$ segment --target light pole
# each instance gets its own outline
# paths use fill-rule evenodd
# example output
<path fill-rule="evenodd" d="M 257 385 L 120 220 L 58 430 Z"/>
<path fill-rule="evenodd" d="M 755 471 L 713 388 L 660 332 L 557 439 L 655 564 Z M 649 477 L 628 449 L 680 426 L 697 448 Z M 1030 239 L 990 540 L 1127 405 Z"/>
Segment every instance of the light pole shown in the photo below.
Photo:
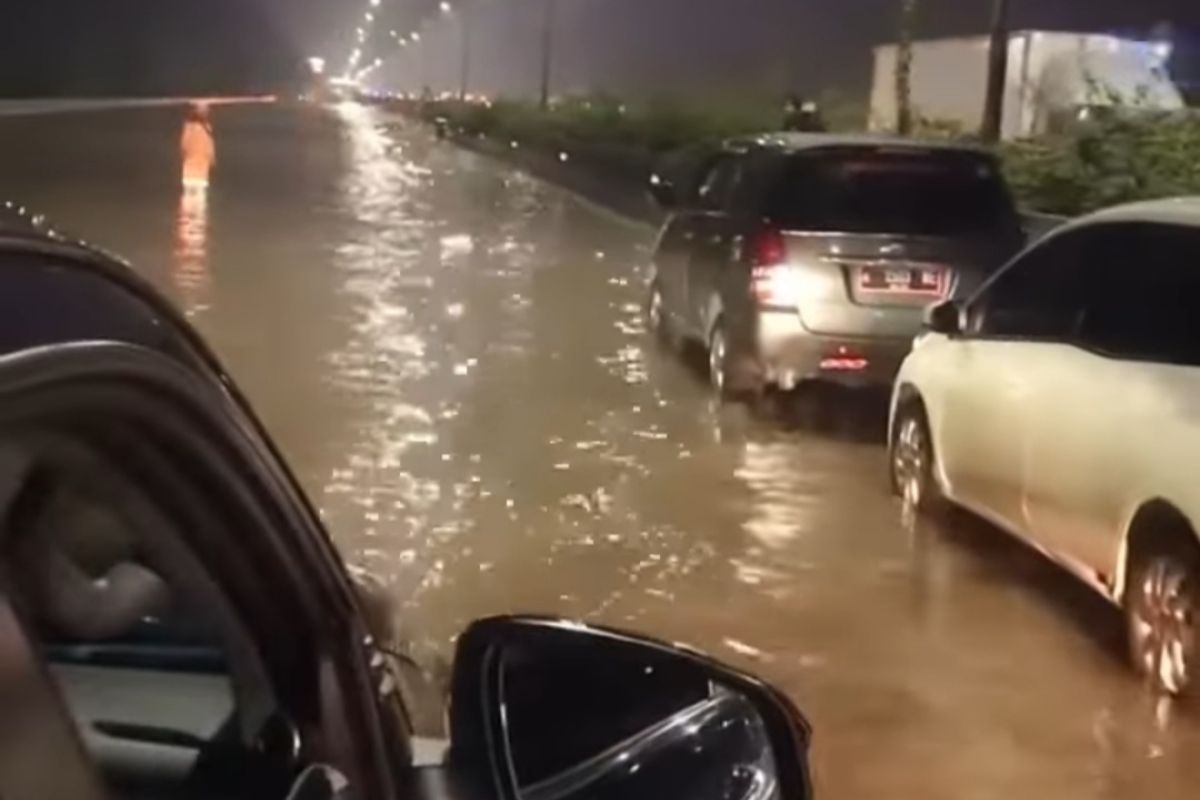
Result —
<path fill-rule="evenodd" d="M 459 101 L 465 101 L 468 91 L 470 68 L 470 17 L 467 6 L 463 5 L 459 12 L 460 22 L 460 74 Z"/>
<path fill-rule="evenodd" d="M 541 72 L 540 107 L 544 110 L 549 107 L 552 70 L 556 0 L 543 0 L 543 24 L 541 54 Z"/>
<path fill-rule="evenodd" d="M 412 32 L 410 39 L 414 46 L 418 69 L 418 81 L 420 85 L 420 91 L 423 99 L 427 99 L 425 95 L 428 89 L 427 82 L 427 75 L 425 53 L 425 48 L 422 42 L 422 38 L 419 32 Z"/>
<path fill-rule="evenodd" d="M 986 142 L 997 142 L 1001 138 L 1003 127 L 1003 118 L 1008 69 L 1010 36 L 1009 21 L 1010 0 L 994 0 L 993 15 L 985 105 L 981 135 Z"/>

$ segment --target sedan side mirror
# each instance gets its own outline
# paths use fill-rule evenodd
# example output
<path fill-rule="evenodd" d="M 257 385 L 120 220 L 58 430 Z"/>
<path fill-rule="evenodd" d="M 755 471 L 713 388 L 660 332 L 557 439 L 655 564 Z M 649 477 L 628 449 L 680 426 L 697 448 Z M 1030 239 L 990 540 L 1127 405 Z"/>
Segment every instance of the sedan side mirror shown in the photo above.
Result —
<path fill-rule="evenodd" d="M 313 765 L 304 770 L 296 779 L 288 793 L 287 800 L 349 800 L 351 794 L 348 779 L 334 768 L 323 765 Z"/>
<path fill-rule="evenodd" d="M 649 180 L 649 192 L 659 206 L 665 210 L 672 210 L 677 204 L 677 198 L 676 189 L 672 181 L 657 173 L 652 173 Z"/>
<path fill-rule="evenodd" d="M 961 310 L 958 304 L 952 300 L 947 300 L 928 306 L 924 311 L 923 321 L 926 328 L 932 332 L 947 335 L 956 335 L 962 332 L 961 317 Z"/>
<path fill-rule="evenodd" d="M 771 686 L 687 649 L 611 631 L 550 619 L 505 617 L 476 622 L 459 639 L 452 683 L 450 718 L 450 766 L 503 800 L 633 800 L 664 797 L 719 798 L 726 800 L 807 800 L 811 795 L 807 757 L 811 729 L 791 702 Z"/>

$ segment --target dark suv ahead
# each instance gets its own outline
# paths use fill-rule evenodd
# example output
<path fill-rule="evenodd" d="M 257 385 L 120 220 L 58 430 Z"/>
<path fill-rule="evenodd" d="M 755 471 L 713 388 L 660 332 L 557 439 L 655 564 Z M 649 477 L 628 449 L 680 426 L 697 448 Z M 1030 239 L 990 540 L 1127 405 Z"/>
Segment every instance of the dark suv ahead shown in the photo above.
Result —
<path fill-rule="evenodd" d="M 995 158 L 970 147 L 874 137 L 797 134 L 772 134 L 727 143 L 722 149 L 691 161 L 693 167 L 654 175 L 651 191 L 672 212 L 657 242 L 648 306 L 650 326 L 670 341 L 695 340 L 708 348 L 711 383 L 723 394 L 753 393 L 773 385 L 786 390 L 809 380 L 825 380 L 853 386 L 890 385 L 921 324 L 922 309 L 931 302 L 967 296 L 1026 242 L 1019 216 Z"/>

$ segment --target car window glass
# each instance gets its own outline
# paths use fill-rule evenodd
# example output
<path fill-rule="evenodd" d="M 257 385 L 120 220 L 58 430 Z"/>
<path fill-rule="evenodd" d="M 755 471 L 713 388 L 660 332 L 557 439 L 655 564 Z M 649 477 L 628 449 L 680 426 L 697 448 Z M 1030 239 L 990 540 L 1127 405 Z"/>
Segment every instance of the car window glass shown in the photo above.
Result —
<path fill-rule="evenodd" d="M 1195 309 L 1196 296 L 1200 296 L 1200 234 L 1190 229 L 1151 225 L 1114 226 L 1096 250 L 1086 285 L 1086 305 L 1081 331 L 1081 344 L 1116 357 L 1200 366 L 1200 316 Z"/>
<path fill-rule="evenodd" d="M 224 599 L 196 588 L 204 583 L 178 577 L 199 574 L 203 568 L 191 559 L 165 558 L 164 538 L 177 536 L 172 522 L 133 486 L 110 475 L 102 479 L 78 464 L 66 465 L 11 448 L 0 455 L 30 460 L 6 514 L 3 557 L 6 572 L 84 742 L 105 781 L 115 796 L 273 796 L 263 788 L 273 784 L 254 751 L 257 739 L 247 733 L 244 700 L 262 694 L 262 688 L 235 683 L 228 625 L 213 612 Z"/>
<path fill-rule="evenodd" d="M 740 178 L 741 168 L 738 159 L 731 157 L 725 157 L 716 162 L 710 170 L 698 190 L 698 206 L 703 209 L 716 210 L 725 208 L 732 193 Z"/>
<path fill-rule="evenodd" d="M 1088 236 L 1080 233 L 1069 233 L 1054 238 L 1026 253 L 993 279 L 969 308 L 967 332 L 986 336 L 1057 340 L 1069 338 L 1076 330 L 1082 314 L 1082 272 L 1085 267 L 1082 257 Z"/>
<path fill-rule="evenodd" d="M 789 157 L 781 166 L 766 199 L 767 214 L 777 225 L 807 231 L 861 232 L 948 236 L 1010 229 L 1017 224 L 1014 204 L 997 167 L 990 158 L 970 153 L 926 151 L 922 149 L 886 151 L 870 148 L 830 148 Z"/>

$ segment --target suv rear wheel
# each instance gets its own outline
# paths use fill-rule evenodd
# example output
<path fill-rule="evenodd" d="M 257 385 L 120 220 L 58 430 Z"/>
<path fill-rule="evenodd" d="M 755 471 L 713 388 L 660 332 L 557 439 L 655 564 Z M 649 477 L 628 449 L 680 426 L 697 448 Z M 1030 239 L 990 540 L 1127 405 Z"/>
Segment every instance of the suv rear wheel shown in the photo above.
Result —
<path fill-rule="evenodd" d="M 710 384 L 720 397 L 729 397 L 731 393 L 729 341 L 722 322 L 718 322 L 714 327 L 710 336 L 708 352 L 708 371 Z"/>
<path fill-rule="evenodd" d="M 656 280 L 651 283 L 646 302 L 646 324 L 651 334 L 657 339 L 659 343 L 672 348 L 676 340 L 668 319 L 665 302 L 660 284 Z"/>
<path fill-rule="evenodd" d="M 1200 559 L 1195 547 L 1160 545 L 1152 550 L 1135 556 L 1130 568 L 1123 602 L 1129 651 L 1134 668 L 1146 678 L 1155 689 L 1172 695 L 1195 694 L 1197 655 L 1196 619 L 1200 572 Z"/>

